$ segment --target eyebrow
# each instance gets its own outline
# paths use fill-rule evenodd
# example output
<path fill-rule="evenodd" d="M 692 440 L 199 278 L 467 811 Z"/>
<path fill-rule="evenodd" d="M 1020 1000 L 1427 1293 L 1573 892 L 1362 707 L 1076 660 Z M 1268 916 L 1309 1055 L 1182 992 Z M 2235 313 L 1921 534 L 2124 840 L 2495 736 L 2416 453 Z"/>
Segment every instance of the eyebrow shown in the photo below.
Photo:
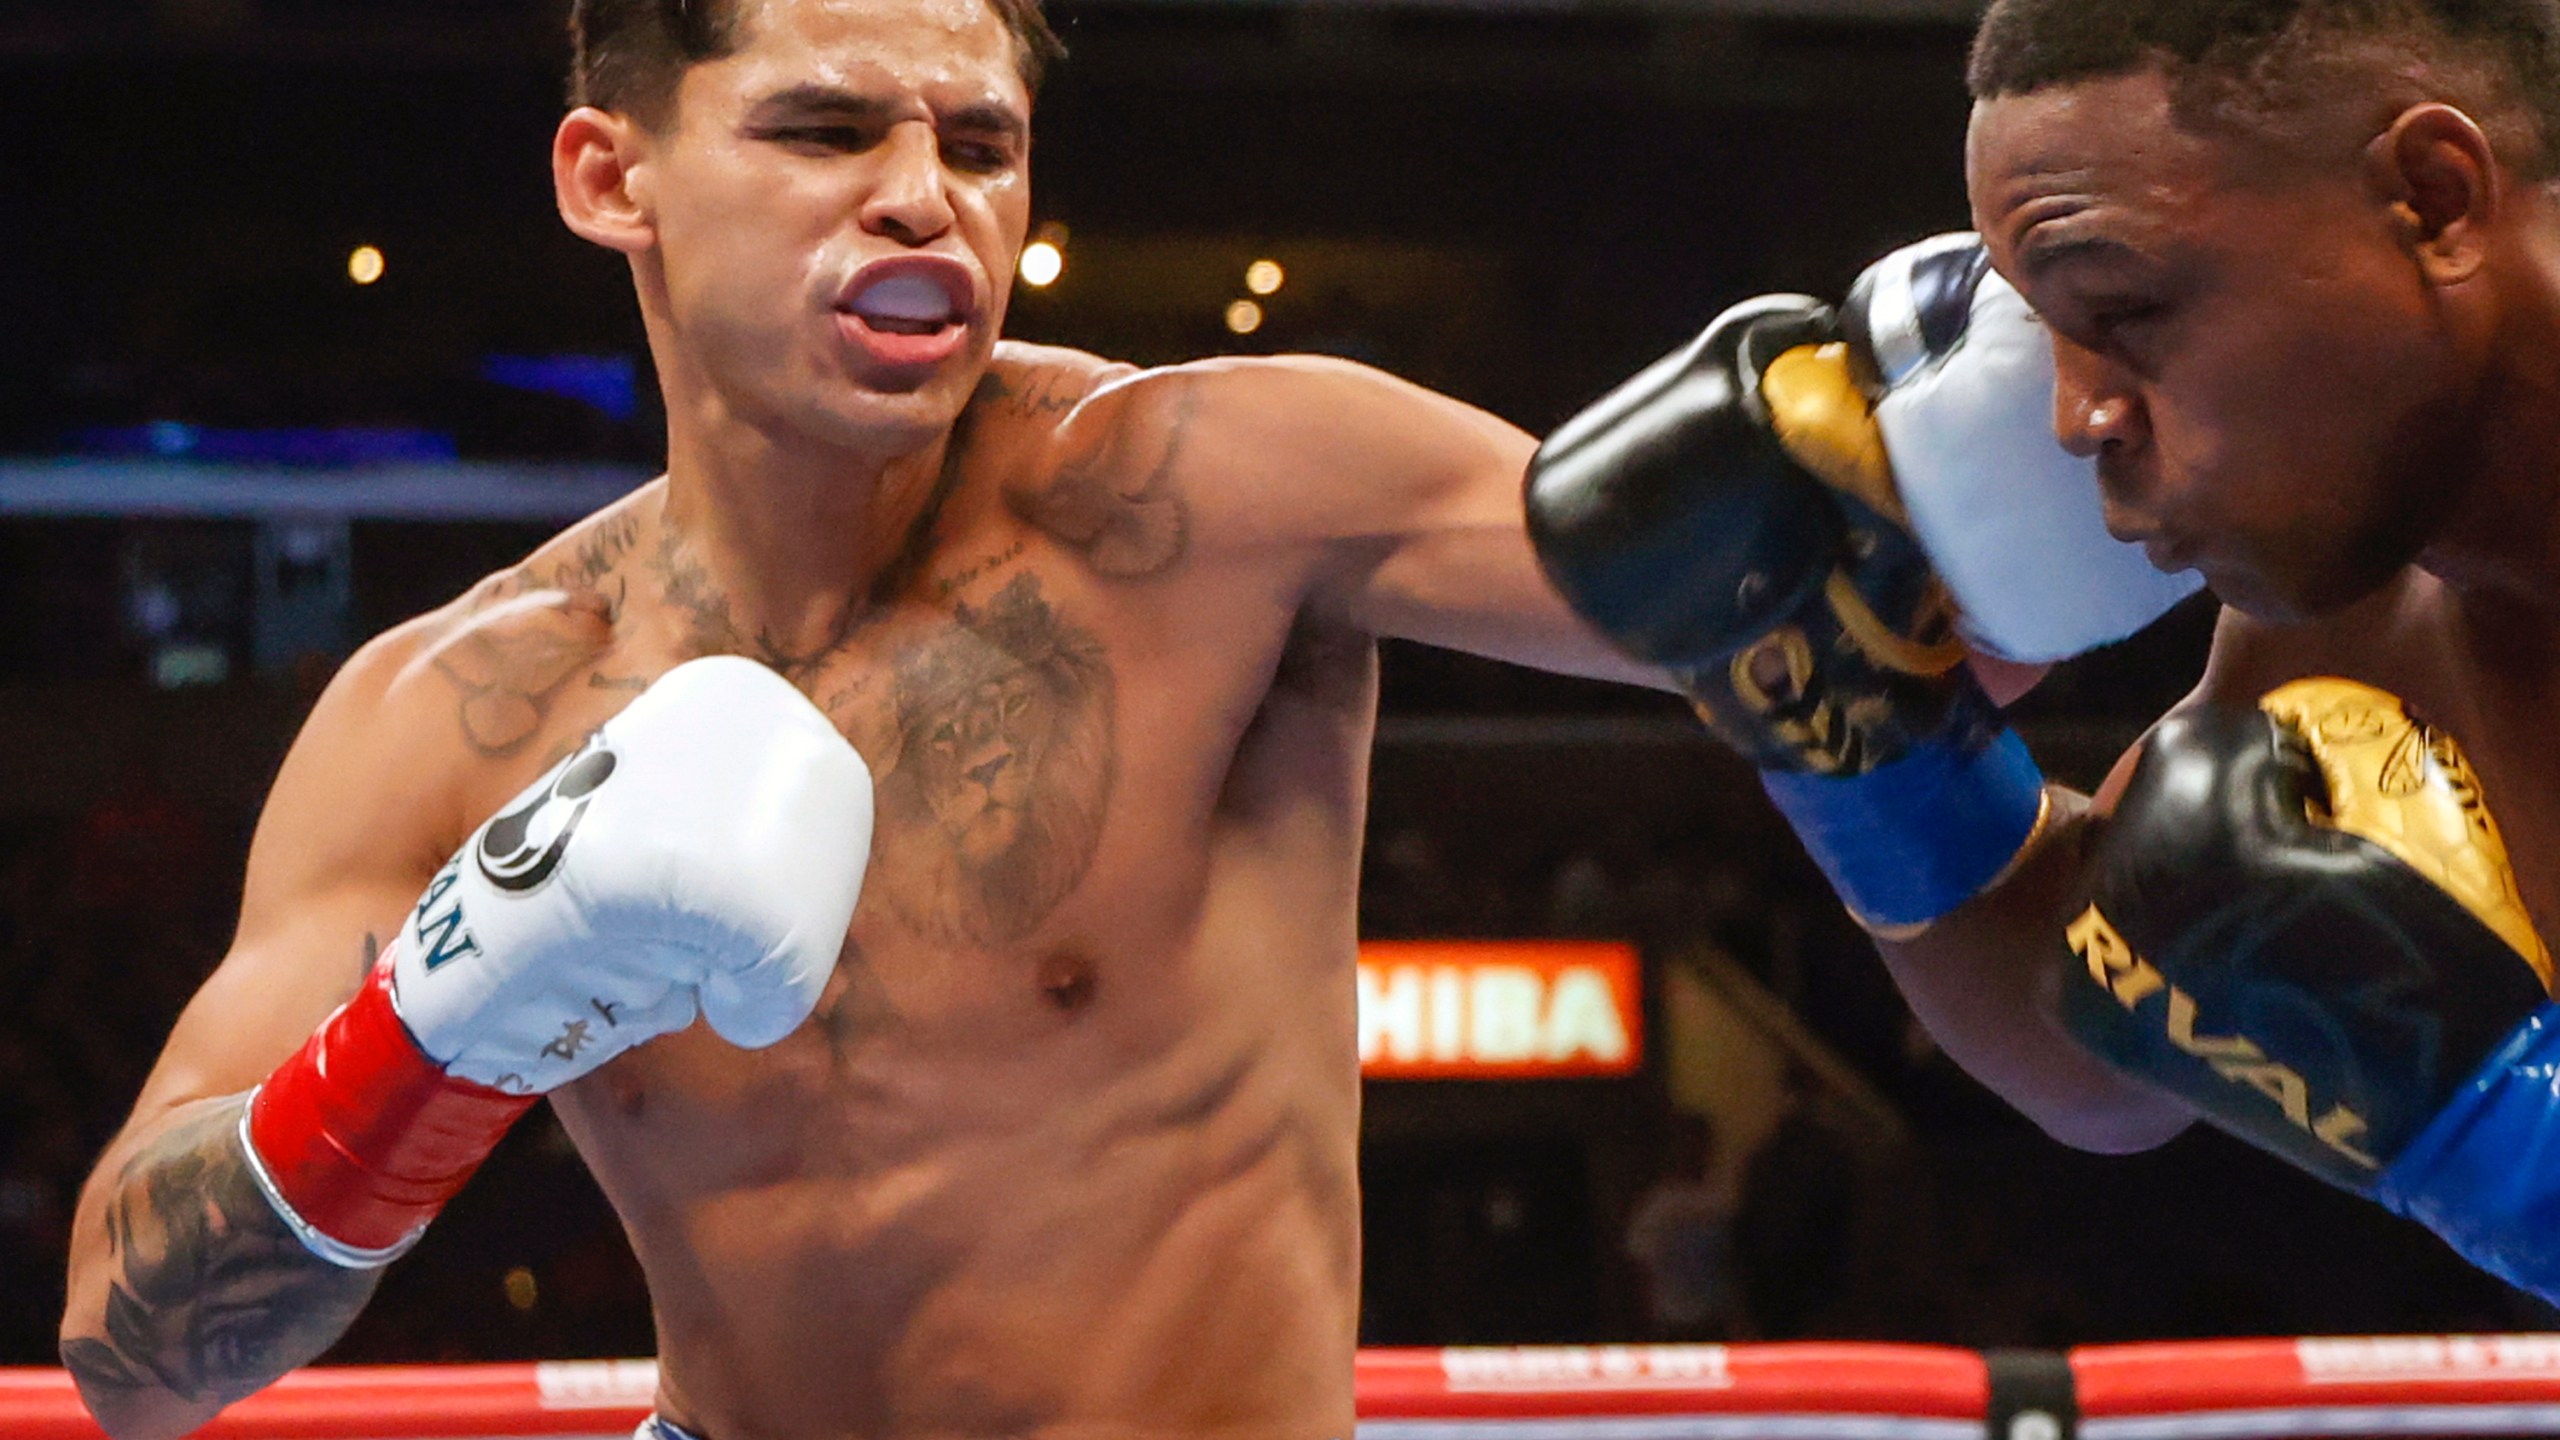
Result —
<path fill-rule="evenodd" d="M 757 100 L 750 112 L 751 123 L 770 123 L 783 120 L 832 119 L 858 123 L 880 123 L 903 110 L 897 103 L 824 84 L 805 82 L 775 92 Z M 977 101 L 936 115 L 937 123 L 970 131 L 1003 135 L 1018 142 L 1028 138 L 1028 121 L 1009 106 L 991 101 Z"/>

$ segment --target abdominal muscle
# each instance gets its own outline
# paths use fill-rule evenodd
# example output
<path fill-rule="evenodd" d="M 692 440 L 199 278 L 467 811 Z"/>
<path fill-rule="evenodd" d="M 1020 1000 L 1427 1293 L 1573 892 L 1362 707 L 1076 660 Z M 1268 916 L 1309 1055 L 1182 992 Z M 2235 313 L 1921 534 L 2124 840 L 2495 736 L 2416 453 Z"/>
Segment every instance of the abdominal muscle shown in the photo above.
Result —
<path fill-rule="evenodd" d="M 1014 957 L 931 954 L 866 908 L 816 1020 L 772 1050 L 747 1055 L 696 1028 L 639 1050 L 558 1100 L 561 1116 L 625 1221 L 649 1281 L 660 1335 L 665 1416 L 712 1440 L 815 1437 L 1216 1436 L 1349 1440 L 1358 1289 L 1357 1094 L 1349 895 L 1246 843 L 1211 859 L 1183 934 L 1107 952 L 1060 939 Z"/>

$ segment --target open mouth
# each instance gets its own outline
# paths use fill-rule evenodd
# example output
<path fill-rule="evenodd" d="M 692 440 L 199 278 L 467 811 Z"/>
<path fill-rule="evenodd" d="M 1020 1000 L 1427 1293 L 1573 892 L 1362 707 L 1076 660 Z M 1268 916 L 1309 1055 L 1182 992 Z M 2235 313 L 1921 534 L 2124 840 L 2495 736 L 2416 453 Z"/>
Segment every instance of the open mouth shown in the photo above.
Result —
<path fill-rule="evenodd" d="M 948 291 L 923 275 L 899 274 L 886 277 L 858 292 L 846 308 L 873 328 L 893 335 L 930 335 L 953 324 L 959 311 Z"/>
<path fill-rule="evenodd" d="M 906 370 L 936 364 L 957 352 L 966 340 L 975 311 L 975 286 L 969 271 L 957 261 L 941 256 L 913 255 L 876 261 L 861 268 L 836 304 L 840 328 L 851 343 L 877 365 Z"/>

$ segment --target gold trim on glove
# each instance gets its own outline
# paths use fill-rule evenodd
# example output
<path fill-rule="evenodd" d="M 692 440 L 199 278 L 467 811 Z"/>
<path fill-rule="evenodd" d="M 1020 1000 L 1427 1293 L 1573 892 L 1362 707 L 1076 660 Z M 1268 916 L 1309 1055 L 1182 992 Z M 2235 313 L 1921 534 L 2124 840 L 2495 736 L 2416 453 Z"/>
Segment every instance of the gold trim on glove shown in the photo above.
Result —
<path fill-rule="evenodd" d="M 1948 622 L 1943 625 L 1943 638 L 1933 643 L 1900 634 L 1877 615 L 1848 573 L 1835 567 L 1825 584 L 1826 600 L 1847 636 L 1870 661 L 1888 670 L 1912 676 L 1933 678 L 1947 674 L 1966 661 L 1969 651 Z M 1917 617 L 1924 627 L 1953 615 L 1953 605 L 1940 580 L 1931 575 Z"/>
<path fill-rule="evenodd" d="M 1895 484 L 1891 463 L 1868 398 L 1856 382 L 1845 343 L 1793 347 L 1772 360 L 1763 371 L 1759 391 L 1778 439 L 1791 458 L 1833 487 L 1847 493 L 1906 530 L 1910 523 Z"/>
<path fill-rule="evenodd" d="M 2446 892 L 2504 941 L 2535 971 L 2547 995 L 2553 991 L 2554 962 L 2523 904 L 2500 832 L 2489 812 L 2476 774 L 2455 738 L 2410 716 L 2397 696 L 2357 682 L 2324 676 L 2289 683 L 2263 696 L 2259 708 L 2302 736 L 2328 782 L 2327 814 L 2314 807 L 2314 821 L 2376 844 Z"/>

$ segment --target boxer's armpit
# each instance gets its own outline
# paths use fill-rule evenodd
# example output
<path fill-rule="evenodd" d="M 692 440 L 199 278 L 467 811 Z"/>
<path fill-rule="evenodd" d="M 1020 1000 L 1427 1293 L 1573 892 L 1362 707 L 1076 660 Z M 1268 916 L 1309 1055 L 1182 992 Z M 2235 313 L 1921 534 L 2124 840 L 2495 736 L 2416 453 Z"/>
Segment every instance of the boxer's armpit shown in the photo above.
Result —
<path fill-rule="evenodd" d="M 377 933 L 367 931 L 362 938 L 359 955 L 359 963 L 340 1002 L 352 997 L 371 973 L 380 959 L 381 943 Z"/>
<path fill-rule="evenodd" d="M 375 1288 L 380 1272 L 343 1269 L 306 1251 L 260 1193 L 239 1147 L 238 1128 L 245 1097 L 230 1097 L 191 1108 L 124 1164 L 105 1208 L 110 1268 L 101 1333 L 65 1335 L 60 1357 L 95 1413 L 114 1430 L 121 1415 L 148 1412 L 172 1399 L 192 1405 L 220 1406 L 246 1396 L 323 1352 L 347 1329 Z"/>

